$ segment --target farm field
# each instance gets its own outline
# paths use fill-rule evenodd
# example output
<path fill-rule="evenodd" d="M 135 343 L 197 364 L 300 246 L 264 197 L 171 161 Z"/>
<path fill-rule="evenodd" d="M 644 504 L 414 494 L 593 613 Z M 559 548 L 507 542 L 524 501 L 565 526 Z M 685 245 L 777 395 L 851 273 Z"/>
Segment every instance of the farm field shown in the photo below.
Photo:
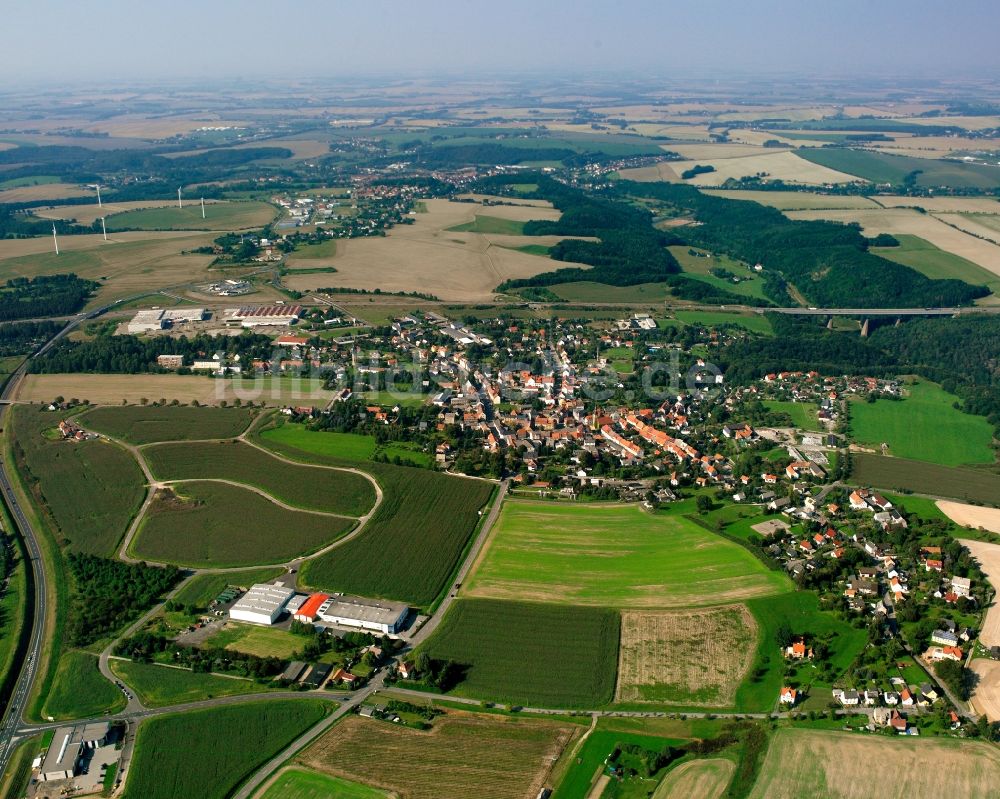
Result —
<path fill-rule="evenodd" d="M 431 199 L 425 201 L 427 212 L 416 214 L 414 224 L 395 227 L 384 237 L 345 239 L 339 241 L 336 255 L 328 263 L 337 269 L 336 275 L 288 275 L 283 282 L 292 290 L 307 291 L 333 284 L 344 287 L 427 293 L 446 301 L 478 302 L 492 299 L 497 285 L 508 279 L 529 277 L 552 269 L 551 261 L 510 248 L 526 244 L 548 244 L 552 242 L 538 238 L 448 230 L 458 225 L 474 222 L 477 211 L 512 222 L 522 222 L 532 219 L 557 219 L 560 213 L 551 208 L 518 206 L 490 206 Z M 373 275 L 371 263 L 379 263 L 379 269 Z M 360 309 L 357 315 L 366 318 Z"/>
<path fill-rule="evenodd" d="M 148 707 L 159 707 L 226 696 L 240 695 L 267 691 L 268 687 L 247 679 L 238 679 L 211 674 L 193 673 L 190 669 L 135 662 L 128 660 L 112 659 L 108 662 L 112 672 L 132 688 L 142 703 Z"/>
<path fill-rule="evenodd" d="M 970 704 L 975 712 L 985 715 L 990 722 L 1000 721 L 1000 663 L 991 659 L 979 657 L 972 660 L 968 667 L 974 673 L 977 678 L 970 700 Z"/>
<path fill-rule="evenodd" d="M 190 198 L 182 209 L 172 206 L 131 210 L 122 213 L 109 215 L 105 220 L 109 232 L 137 229 L 144 230 L 236 230 L 262 227 L 275 219 L 277 215 L 276 208 L 268 203 L 255 201 L 206 203 L 204 220 L 199 201 Z"/>
<path fill-rule="evenodd" d="M 697 797 L 697 799 L 720 799 L 735 771 L 735 765 L 733 761 L 721 758 L 711 758 L 691 761 L 683 764 L 669 772 L 661 782 L 651 799 L 687 799 Z"/>
<path fill-rule="evenodd" d="M 880 772 L 878 794 L 885 799 L 910 799 L 916 796 L 935 796 L 944 793 L 955 799 L 984 799 L 993 795 L 1000 776 L 1000 752 L 985 743 L 955 740 L 869 736 L 836 732 L 782 729 L 775 732 L 750 799 L 795 799 L 807 795 L 832 799 L 862 799 L 871 796 L 872 786 L 858 775 Z M 852 764 L 850 770 L 843 767 L 846 762 Z M 933 762 L 934 768 L 923 767 Z"/>
<path fill-rule="evenodd" d="M 918 236 L 907 234 L 895 235 L 901 244 L 897 247 L 871 248 L 872 253 L 912 268 L 933 279 L 956 278 L 975 285 L 988 285 L 994 293 L 1000 293 L 1000 276 L 956 254 L 943 250 Z"/>
<path fill-rule="evenodd" d="M 971 505 L 943 500 L 938 500 L 936 505 L 941 513 L 958 525 L 984 529 L 991 532 L 1000 534 L 1000 509 Z M 904 503 L 910 500 L 902 499 Z"/>
<path fill-rule="evenodd" d="M 105 441 L 92 440 L 80 442 L 59 440 L 45 435 L 66 416 L 33 407 L 19 406 L 13 412 L 12 425 L 16 449 L 20 449 L 28 469 L 37 482 L 32 489 L 35 499 L 47 508 L 58 527 L 62 544 L 71 550 L 106 556 L 112 554 L 144 499 L 144 477 L 133 457 L 119 446 Z"/>
<path fill-rule="evenodd" d="M 247 588 L 256 583 L 267 582 L 285 573 L 283 566 L 217 574 L 197 574 L 182 586 L 174 598 L 177 603 L 204 608 L 229 585 Z"/>
<path fill-rule="evenodd" d="M 618 614 L 613 610 L 482 599 L 459 599 L 451 608 L 438 630 L 421 648 L 433 658 L 450 659 L 468 667 L 465 678 L 451 693 L 502 702 L 544 707 L 594 707 L 608 704 L 613 698 L 620 626 Z"/>
<path fill-rule="evenodd" d="M 489 234 L 514 235 L 518 236 L 523 235 L 524 222 L 477 213 L 473 221 L 459 224 L 448 229 L 450 231 Z"/>
<path fill-rule="evenodd" d="M 931 382 L 921 381 L 908 384 L 906 397 L 901 400 L 878 399 L 873 403 L 858 401 L 849 403 L 851 434 L 858 443 L 877 448 L 884 442 L 889 444 L 889 454 L 902 458 L 923 460 L 945 466 L 992 463 L 996 457 L 991 445 L 993 428 L 985 418 L 965 413 L 952 406 L 958 399 Z"/>
<path fill-rule="evenodd" d="M 995 244 L 1000 240 L 1000 220 L 996 215 L 986 214 L 937 214 L 936 217 L 941 221 L 953 226 L 978 238 L 985 239 Z"/>
<path fill-rule="evenodd" d="M 960 538 L 960 542 L 964 545 L 977 560 L 983 572 L 989 580 L 995 591 L 1000 587 L 1000 545 Z M 983 645 L 989 647 L 1000 645 L 1000 604 L 994 602 L 987 610 L 979 637 Z"/>
<path fill-rule="evenodd" d="M 776 208 L 783 211 L 788 210 L 877 208 L 878 204 L 869 198 L 853 195 L 829 195 L 809 192 L 706 189 L 703 193 L 728 199 L 751 201 Z"/>
<path fill-rule="evenodd" d="M 992 167 L 931 159 L 887 154 L 848 148 L 812 148 L 797 151 L 798 156 L 823 167 L 848 173 L 871 182 L 900 184 L 912 171 L 921 170 L 916 179 L 916 186 L 930 188 L 945 185 L 957 188 L 991 189 L 1000 186 L 1000 170 Z"/>
<path fill-rule="evenodd" d="M 845 223 L 858 222 L 865 236 L 874 236 L 880 233 L 915 236 L 929 242 L 940 249 L 969 261 L 996 275 L 1000 275 L 1000 247 L 951 227 L 930 214 L 922 214 L 910 208 L 790 211 L 784 213 L 791 219 L 802 220 L 821 219 Z"/>
<path fill-rule="evenodd" d="M 286 768 L 271 782 L 263 793 L 257 795 L 257 799 L 388 799 L 388 793 L 356 783 L 299 768 Z"/>
<path fill-rule="evenodd" d="M 313 552 L 345 535 L 354 525 L 354 520 L 285 509 L 251 491 L 224 483 L 197 481 L 178 486 L 176 495 L 161 491 L 150 507 L 131 545 L 131 554 L 140 559 L 204 568 L 250 566 L 269 563 L 282 563 Z M 274 535 L 279 530 L 294 530 L 294 535 Z"/>
<path fill-rule="evenodd" d="M 764 154 L 733 158 L 703 158 L 696 160 L 671 163 L 671 169 L 679 175 L 697 165 L 711 165 L 716 169 L 712 172 L 700 174 L 684 182 L 698 186 L 721 186 L 728 178 L 738 179 L 762 172 L 770 173 L 771 179 L 779 179 L 788 183 L 817 184 L 835 184 L 856 181 L 856 176 L 843 170 L 812 162 L 793 152 L 764 152 Z"/>
<path fill-rule="evenodd" d="M 315 266 L 314 261 L 332 259 L 337 253 L 337 240 L 331 238 L 316 244 L 299 245 L 296 250 L 286 256 L 286 262 L 292 269 L 302 261 L 306 267 Z"/>
<path fill-rule="evenodd" d="M 818 407 L 815 403 L 772 400 L 765 400 L 763 404 L 769 410 L 788 414 L 791 418 L 793 426 L 806 431 L 820 432 L 824 429 L 817 416 Z"/>
<path fill-rule="evenodd" d="M 376 495 L 372 482 L 362 475 L 346 471 L 285 463 L 262 450 L 244 442 L 226 441 L 222 442 L 168 443 L 153 445 L 142 449 L 143 456 L 159 480 L 224 479 L 259 488 L 275 498 L 294 507 L 358 517 L 370 510 L 375 505 Z"/>
<path fill-rule="evenodd" d="M 75 220 L 78 225 L 90 225 L 102 217 L 109 217 L 114 214 L 121 214 L 129 211 L 154 208 L 160 208 L 176 204 L 176 200 L 165 200 L 131 201 L 114 203 L 104 202 L 102 206 L 95 203 L 82 205 L 56 205 L 49 207 L 41 207 L 33 210 L 36 216 L 47 219 L 60 219 Z M 206 200 L 206 205 L 217 202 L 216 200 Z"/>
<path fill-rule="evenodd" d="M 690 503 L 669 513 L 649 514 L 637 505 L 550 505 L 528 501 L 506 501 L 491 537 L 463 589 L 468 596 L 628 608 L 670 608 L 725 604 L 791 590 L 787 577 L 768 570 L 745 549 L 683 518 L 682 511 L 694 509 Z"/>
<path fill-rule="evenodd" d="M 158 717 L 144 722 L 137 733 L 134 753 L 123 795 L 127 799 L 174 799 L 181 796 L 196 796 L 200 799 L 224 799 L 257 768 L 279 752 L 305 730 L 319 722 L 327 712 L 327 705 L 321 701 L 297 700 L 277 700 L 214 708 Z M 219 746 L 220 736 L 226 740 L 227 745 Z M 207 752 L 212 752 L 212 757 L 202 757 Z M 199 768 L 190 768 L 195 761 Z"/>
<path fill-rule="evenodd" d="M 319 433 L 309 430 L 302 424 L 286 422 L 278 426 L 261 430 L 259 434 L 261 439 L 278 443 L 308 451 L 310 447 L 316 447 L 315 451 L 321 454 L 350 461 L 367 461 L 375 451 L 375 440 L 373 436 L 348 433 L 327 432 Z"/>
<path fill-rule="evenodd" d="M 46 180 L 36 185 L 30 185 L 8 186 L 6 180 L 0 193 L 0 204 L 32 202 L 38 200 L 71 198 L 95 196 L 94 191 L 79 185 Z"/>
<path fill-rule="evenodd" d="M 134 231 L 113 234 L 106 243 L 100 233 L 60 237 L 60 256 L 53 254 L 51 239 L 42 238 L 0 240 L 0 280 L 23 276 L 27 277 L 73 272 L 81 277 L 99 281 L 102 285 L 87 307 L 97 307 L 115 299 L 153 292 L 161 288 L 209 279 L 208 266 L 212 259 L 211 255 L 182 253 L 212 243 L 212 233 Z"/>
<path fill-rule="evenodd" d="M 223 627 L 206 640 L 206 644 L 215 647 L 221 647 L 262 657 L 276 657 L 282 659 L 290 658 L 293 653 L 301 649 L 308 639 L 293 634 L 286 630 L 230 622 L 226 622 Z"/>
<path fill-rule="evenodd" d="M 879 195 L 878 202 L 885 207 L 909 207 L 918 206 L 931 213 L 973 213 L 1000 214 L 1000 201 L 991 197 L 953 197 L 945 196 L 916 198 L 907 196 L 899 196 Z"/>
<path fill-rule="evenodd" d="M 650 303 L 652 307 L 671 296 L 670 288 L 664 283 L 647 283 L 621 287 L 586 281 L 562 283 L 546 287 L 562 298 L 571 302 L 595 302 Z"/>
<path fill-rule="evenodd" d="M 734 705 L 737 687 L 743 680 L 752 665 L 754 651 L 758 642 L 757 623 L 744 605 L 672 612 L 625 611 L 622 615 L 616 701 L 624 703 L 645 702 L 705 707 L 729 707 Z"/>
<path fill-rule="evenodd" d="M 106 407 L 94 409 L 81 416 L 81 423 L 90 429 L 136 445 L 141 445 L 155 442 L 206 439 L 231 438 L 237 436 L 247 428 L 254 416 L 254 411 L 247 408 L 238 408 L 170 406 L 128 406 L 117 408 Z"/>
<path fill-rule="evenodd" d="M 298 756 L 295 760 L 313 770 L 394 792 L 405 799 L 468 799 L 471 795 L 484 799 L 534 799 L 544 785 L 552 764 L 582 728 L 569 723 L 537 719 L 522 719 L 449 712 L 434 720 L 432 729 L 426 732 L 353 716 L 346 718 Z M 385 763 L 405 764 L 402 769 L 385 769 Z"/>
<path fill-rule="evenodd" d="M 773 334 L 773 329 L 769 320 L 764 316 L 757 314 L 748 314 L 744 315 L 722 311 L 689 311 L 679 310 L 674 312 L 674 316 L 680 321 L 686 324 L 696 324 L 706 326 L 716 326 L 730 324 L 755 332 L 763 334 Z"/>
<path fill-rule="evenodd" d="M 919 493 L 935 497 L 944 497 L 971 502 L 993 503 L 1000 494 L 1000 475 L 988 470 L 956 467 L 947 467 L 927 462 L 863 453 L 852 453 L 852 470 L 851 479 L 854 483 L 882 488 L 886 490 Z"/>
<path fill-rule="evenodd" d="M 41 712 L 42 719 L 51 716 L 59 720 L 100 716 L 117 712 L 125 707 L 125 700 L 121 692 L 99 673 L 97 655 L 75 650 L 61 652 L 53 683 Z"/>
<path fill-rule="evenodd" d="M 673 183 L 681 183 L 680 174 L 684 169 L 675 169 L 677 162 L 662 161 L 649 166 L 625 169 L 618 171 L 622 179 L 640 182 L 655 182 L 659 181 Z"/>

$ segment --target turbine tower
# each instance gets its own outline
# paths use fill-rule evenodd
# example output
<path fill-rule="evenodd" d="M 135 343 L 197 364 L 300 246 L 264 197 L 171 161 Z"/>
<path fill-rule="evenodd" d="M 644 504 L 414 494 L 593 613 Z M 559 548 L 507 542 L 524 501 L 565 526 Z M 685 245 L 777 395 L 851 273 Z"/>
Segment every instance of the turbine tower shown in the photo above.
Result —
<path fill-rule="evenodd" d="M 206 219 L 205 210 L 205 206 L 204 199 L 202 196 L 201 201 L 201 211 L 202 219 Z"/>
<path fill-rule="evenodd" d="M 55 223 L 53 223 L 52 228 L 53 237 L 55 253 L 58 257 L 59 254 L 59 250 L 56 229 Z"/>
<path fill-rule="evenodd" d="M 107 241 L 107 235 L 106 230 L 105 217 L 101 216 L 102 227 L 103 237 L 104 241 Z"/>
<path fill-rule="evenodd" d="M 103 208 L 100 191 L 100 186 L 99 184 L 95 184 L 95 189 L 96 189 L 99 208 Z"/>
<path fill-rule="evenodd" d="M 178 201 L 178 207 L 182 210 L 182 206 L 181 189 L 180 186 L 177 191 Z"/>

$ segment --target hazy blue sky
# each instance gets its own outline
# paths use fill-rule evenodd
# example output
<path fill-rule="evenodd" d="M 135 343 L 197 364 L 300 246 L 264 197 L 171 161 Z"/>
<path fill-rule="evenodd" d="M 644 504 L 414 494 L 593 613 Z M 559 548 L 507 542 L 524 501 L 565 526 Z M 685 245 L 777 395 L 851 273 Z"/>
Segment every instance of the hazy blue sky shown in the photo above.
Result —
<path fill-rule="evenodd" d="M 1000 1 L 966 0 L 952 3 L 923 0 L 431 0 L 400 2 L 381 0 L 292 0 L 285 2 L 250 0 L 32 0 L 5 4 L 0 37 L 0 84 L 60 80 L 218 76 L 331 76 L 362 73 L 469 73 L 552 70 L 571 72 L 619 69 L 661 73 L 791 72 L 836 75 L 935 76 L 997 74 L 1000 63 Z"/>

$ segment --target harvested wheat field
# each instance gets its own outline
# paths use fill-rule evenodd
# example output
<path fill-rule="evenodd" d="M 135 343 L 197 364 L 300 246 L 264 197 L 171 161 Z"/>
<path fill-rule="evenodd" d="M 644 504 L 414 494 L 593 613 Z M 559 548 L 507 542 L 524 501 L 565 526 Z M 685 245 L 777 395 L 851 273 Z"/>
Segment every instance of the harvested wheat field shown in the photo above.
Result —
<path fill-rule="evenodd" d="M 977 264 L 992 273 L 1000 275 L 1000 246 L 974 237 L 947 225 L 935 217 L 906 208 L 890 208 L 886 209 L 829 210 L 787 211 L 785 215 L 792 219 L 805 220 L 821 219 L 845 223 L 859 222 L 866 237 L 882 233 L 915 235 L 930 242 L 940 249 L 953 253 Z"/>
<path fill-rule="evenodd" d="M 567 746 L 583 731 L 582 727 L 555 721 L 478 715 L 452 711 L 434 721 L 431 731 L 420 731 L 380 721 L 353 716 L 338 724 L 300 755 L 298 761 L 314 770 L 395 792 L 402 799 L 516 799 L 535 799 L 543 788 L 553 765 Z"/>
<path fill-rule="evenodd" d="M 964 526 L 969 526 L 975 528 L 982 528 L 991 532 L 1000 533 L 1000 509 L 972 505 L 946 500 L 939 500 L 936 504 L 939 509 L 955 523 Z"/>
<path fill-rule="evenodd" d="M 538 256 L 492 245 L 492 234 L 453 231 L 448 228 L 475 221 L 476 215 L 520 222 L 536 219 L 558 219 L 559 212 L 551 208 L 515 205 L 489 206 L 432 199 L 426 201 L 428 212 L 415 215 L 415 224 L 397 226 L 385 237 L 338 240 L 336 255 L 328 262 L 338 270 L 336 274 L 289 275 L 284 282 L 290 288 L 305 292 L 332 285 L 349 288 L 378 288 L 390 292 L 415 292 L 429 293 L 447 301 L 475 302 L 492 299 L 499 284 L 510 278 L 529 277 L 561 266 Z M 524 243 L 542 243 L 533 237 L 524 237 Z"/>
<path fill-rule="evenodd" d="M 136 376 L 103 374 L 28 374 L 19 386 L 15 399 L 19 402 L 51 402 L 55 396 L 73 397 L 99 405 L 121 405 L 124 400 L 129 403 L 140 403 L 143 397 L 152 402 L 161 399 L 190 403 L 196 400 L 200 403 L 214 405 L 225 399 L 229 403 L 238 398 L 245 402 L 262 402 L 271 407 L 282 406 L 294 401 L 324 403 L 333 399 L 334 392 L 323 389 L 320 380 L 264 377 L 260 379 L 215 379 L 207 376 L 160 374 Z"/>
<path fill-rule="evenodd" d="M 687 762 L 670 772 L 660 784 L 653 795 L 653 799 L 719 799 L 725 790 L 735 770 L 735 765 L 732 761 L 721 758 L 712 758 Z"/>
<path fill-rule="evenodd" d="M 669 162 L 663 161 L 649 166 L 622 170 L 618 173 L 623 179 L 641 182 L 655 182 L 660 181 L 674 183 L 681 182 L 679 175 L 674 168 L 677 162 Z"/>
<path fill-rule="evenodd" d="M 102 207 L 96 203 L 85 205 L 71 205 L 55 206 L 35 209 L 35 214 L 39 217 L 49 219 L 75 219 L 78 224 L 89 225 L 102 217 L 139 209 L 166 207 L 172 207 L 176 205 L 176 198 L 170 199 L 113 203 L 104 202 Z M 207 199 L 206 205 L 220 201 Z"/>
<path fill-rule="evenodd" d="M 744 605 L 668 612 L 625 611 L 622 615 L 616 702 L 678 703 L 700 707 L 727 707 L 733 705 L 737 688 L 751 666 L 756 649 L 757 623 Z"/>
<path fill-rule="evenodd" d="M 995 590 L 1000 589 L 1000 545 L 964 539 L 958 540 L 967 548 L 980 564 L 980 568 L 987 577 Z M 1000 603 L 995 599 L 993 604 L 989 607 L 978 639 L 986 646 L 1000 645 Z"/>
<path fill-rule="evenodd" d="M 95 196 L 95 191 L 76 184 L 58 183 L 51 183 L 13 188 L 0 191 L 0 204 L 9 203 L 28 202 L 36 200 L 41 200 Z"/>
<path fill-rule="evenodd" d="M 878 203 L 887 207 L 908 207 L 918 206 L 930 212 L 953 213 L 977 213 L 1000 214 L 1000 203 L 997 199 L 985 197 L 916 197 L 879 195 Z"/>
<path fill-rule="evenodd" d="M 994 243 L 1000 241 L 1000 218 L 993 215 L 940 214 L 936 216 L 943 222 L 955 227 L 973 236 L 985 239 Z"/>
<path fill-rule="evenodd" d="M 975 712 L 985 715 L 991 721 L 1000 721 L 1000 662 L 982 658 L 975 658 L 968 667 L 979 677 L 969 700 Z"/>
<path fill-rule="evenodd" d="M 667 148 L 688 160 L 744 157 L 761 155 L 767 153 L 759 145 L 749 144 L 719 143 L 698 143 L 696 144 L 683 144 L 671 145 Z"/>
<path fill-rule="evenodd" d="M 672 169 L 679 174 L 699 164 L 714 166 L 715 171 L 698 175 L 686 182 L 701 186 L 719 186 L 730 178 L 737 179 L 766 172 L 771 179 L 779 179 L 787 182 L 809 184 L 844 183 L 858 180 L 855 176 L 812 163 L 791 152 L 777 152 L 738 158 L 711 158 L 672 163 Z"/>
<path fill-rule="evenodd" d="M 1000 750 L 988 744 L 971 741 L 901 737 L 890 738 L 852 733 L 782 729 L 775 733 L 750 799 L 798 799 L 805 797 L 828 799 L 867 799 L 876 793 L 880 799 L 908 799 L 943 796 L 953 799 L 986 799 L 996 796 L 1000 777 Z"/>

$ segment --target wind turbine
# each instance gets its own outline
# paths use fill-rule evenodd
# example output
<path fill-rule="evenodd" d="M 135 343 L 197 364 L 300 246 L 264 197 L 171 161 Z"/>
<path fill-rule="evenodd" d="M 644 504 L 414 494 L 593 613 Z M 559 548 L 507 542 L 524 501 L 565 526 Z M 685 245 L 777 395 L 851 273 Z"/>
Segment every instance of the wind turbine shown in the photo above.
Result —
<path fill-rule="evenodd" d="M 103 208 L 100 191 L 100 186 L 99 184 L 95 184 L 95 189 L 96 189 L 99 208 Z"/>
<path fill-rule="evenodd" d="M 55 253 L 58 257 L 59 253 L 59 250 L 56 229 L 55 223 L 53 223 L 52 228 L 53 238 L 55 250 Z"/>
<path fill-rule="evenodd" d="M 102 227 L 103 237 L 104 241 L 107 241 L 107 235 L 106 230 L 105 217 L 101 216 Z"/>
<path fill-rule="evenodd" d="M 182 204 L 181 193 L 181 188 L 179 187 L 177 191 L 178 200 L 178 204 L 179 210 L 183 208 Z"/>
<path fill-rule="evenodd" d="M 205 210 L 205 206 L 204 199 L 202 196 L 201 201 L 201 211 L 202 219 L 206 219 Z"/>

